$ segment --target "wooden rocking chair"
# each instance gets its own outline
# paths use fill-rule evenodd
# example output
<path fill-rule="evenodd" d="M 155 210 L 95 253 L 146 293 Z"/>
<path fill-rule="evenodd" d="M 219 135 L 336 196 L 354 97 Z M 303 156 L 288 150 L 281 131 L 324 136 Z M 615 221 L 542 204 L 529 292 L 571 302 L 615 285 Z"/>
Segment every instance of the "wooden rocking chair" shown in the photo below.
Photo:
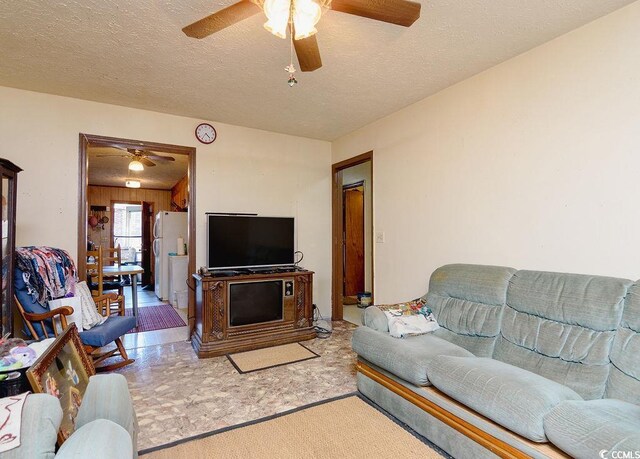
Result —
<path fill-rule="evenodd" d="M 135 318 L 127 316 L 110 315 L 110 305 L 119 302 L 124 303 L 124 298 L 113 293 L 109 293 L 98 297 L 93 297 L 97 310 L 108 318 L 105 322 L 79 334 L 81 340 L 87 353 L 92 357 L 96 371 L 111 371 L 133 363 L 134 359 L 129 359 L 120 337 L 135 327 Z M 66 316 L 73 314 L 73 307 L 65 306 L 50 311 L 43 308 L 39 304 L 34 302 L 30 306 L 25 299 L 20 293 L 20 289 L 16 289 L 15 299 L 17 308 L 21 315 L 27 329 L 33 339 L 40 340 L 52 337 L 56 337 L 68 326 Z M 105 360 L 116 356 L 122 356 L 120 361 L 107 365 L 98 365 Z M 104 352 L 100 349 L 113 342 L 117 345 L 115 349 Z M 25 306 L 35 309 L 35 304 L 44 311 L 27 311 Z M 22 296 L 26 304 L 22 304 L 18 296 Z"/>

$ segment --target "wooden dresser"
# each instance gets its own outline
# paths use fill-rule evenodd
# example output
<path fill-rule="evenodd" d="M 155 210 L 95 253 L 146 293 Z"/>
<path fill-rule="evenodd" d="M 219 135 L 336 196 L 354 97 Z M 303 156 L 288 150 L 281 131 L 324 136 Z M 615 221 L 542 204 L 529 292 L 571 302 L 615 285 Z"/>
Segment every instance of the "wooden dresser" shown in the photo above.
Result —
<path fill-rule="evenodd" d="M 291 272 L 277 272 L 253 274 L 228 273 L 204 276 L 195 274 L 196 294 L 195 328 L 192 338 L 192 345 L 199 358 L 213 357 L 230 353 L 313 339 L 316 335 L 312 327 L 312 306 L 313 272 L 299 269 Z M 247 284 L 270 282 L 281 282 L 282 294 L 281 318 L 257 323 L 238 325 L 232 325 L 233 307 L 231 289 L 238 289 Z M 259 297 L 251 298 L 251 307 L 260 308 L 263 300 Z"/>

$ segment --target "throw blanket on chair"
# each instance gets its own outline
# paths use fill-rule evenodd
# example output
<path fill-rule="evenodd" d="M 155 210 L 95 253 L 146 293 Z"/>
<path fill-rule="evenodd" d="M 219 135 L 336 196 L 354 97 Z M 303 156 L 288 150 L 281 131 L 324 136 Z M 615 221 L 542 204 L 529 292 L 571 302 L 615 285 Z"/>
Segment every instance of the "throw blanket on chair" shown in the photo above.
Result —
<path fill-rule="evenodd" d="M 16 248 L 16 267 L 23 272 L 23 279 L 31 296 L 39 303 L 45 307 L 47 300 L 62 298 L 74 293 L 77 273 L 74 262 L 65 250 L 42 246 L 40 247 L 30 246 Z"/>

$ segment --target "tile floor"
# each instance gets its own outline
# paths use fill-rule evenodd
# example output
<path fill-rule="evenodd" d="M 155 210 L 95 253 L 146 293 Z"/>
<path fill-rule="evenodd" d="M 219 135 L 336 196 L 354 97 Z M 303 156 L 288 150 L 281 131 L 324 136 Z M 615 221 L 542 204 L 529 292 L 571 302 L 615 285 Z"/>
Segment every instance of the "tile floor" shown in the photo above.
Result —
<path fill-rule="evenodd" d="M 155 305 L 162 304 L 168 302 L 160 300 L 155 294 L 153 290 L 144 290 L 139 285 L 137 289 L 138 303 L 139 307 Z M 132 294 L 130 286 L 124 286 L 125 306 L 127 308 L 132 308 Z"/>
<path fill-rule="evenodd" d="M 137 333 L 126 334 L 123 339 L 123 344 L 127 350 L 143 347 L 185 341 L 189 340 L 189 330 L 187 325 L 183 327 L 179 327 L 161 330 Z M 137 295 L 139 308 L 167 303 L 157 298 L 153 290 L 148 291 L 138 287 Z M 129 285 L 125 289 L 125 308 L 132 308 L 131 291 Z M 178 309 L 176 310 L 183 320 L 188 324 L 187 309 Z"/>
<path fill-rule="evenodd" d="M 334 332 L 329 339 L 315 339 L 303 343 L 322 357 L 319 358 L 242 375 L 237 372 L 225 356 L 198 360 L 188 341 L 134 348 L 128 353 L 137 362 L 119 370 L 128 380 L 139 423 L 138 448 L 144 449 L 213 430 L 260 418 L 318 401 L 356 391 L 355 354 L 351 351 L 350 338 L 355 326 L 346 322 L 334 322 Z"/>

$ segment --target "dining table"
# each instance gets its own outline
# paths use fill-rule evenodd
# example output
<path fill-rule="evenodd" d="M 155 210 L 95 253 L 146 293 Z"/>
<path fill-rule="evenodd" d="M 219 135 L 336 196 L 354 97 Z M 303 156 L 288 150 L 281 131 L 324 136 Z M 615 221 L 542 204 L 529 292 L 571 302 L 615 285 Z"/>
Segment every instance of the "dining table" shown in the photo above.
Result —
<path fill-rule="evenodd" d="M 103 272 L 103 276 L 115 277 L 116 276 L 125 276 L 130 275 L 131 279 L 132 306 L 133 312 L 136 322 L 136 326 L 138 326 L 138 308 L 137 285 L 137 275 L 144 273 L 144 269 L 140 266 L 131 264 L 115 264 L 117 265 L 103 266 L 102 270 Z"/>

